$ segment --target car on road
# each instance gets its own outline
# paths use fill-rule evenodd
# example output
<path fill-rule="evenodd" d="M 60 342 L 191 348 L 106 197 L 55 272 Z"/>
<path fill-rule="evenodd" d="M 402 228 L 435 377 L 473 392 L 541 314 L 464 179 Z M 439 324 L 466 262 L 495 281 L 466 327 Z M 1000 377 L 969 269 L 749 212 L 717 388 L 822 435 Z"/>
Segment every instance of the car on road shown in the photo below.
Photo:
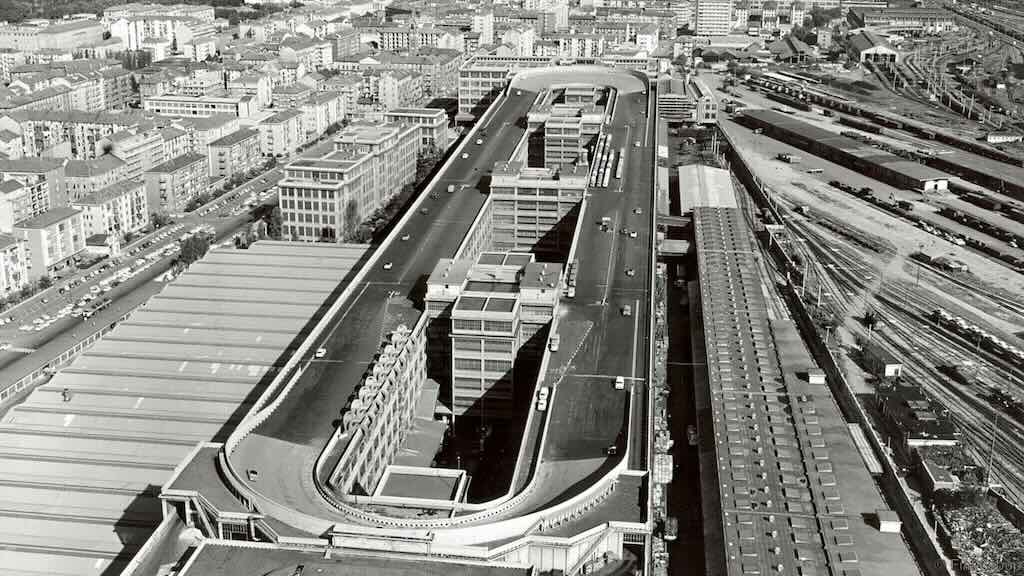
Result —
<path fill-rule="evenodd" d="M 423 207 L 418 211 L 422 214 L 425 215 L 429 214 L 429 209 L 425 207 Z"/>
<path fill-rule="evenodd" d="M 89 288 L 90 292 L 94 294 L 98 294 L 101 290 L 101 289 L 98 285 L 94 285 Z"/>
<path fill-rule="evenodd" d="M 34 327 L 30 324 L 22 324 L 24 325 L 19 326 L 19 330 L 24 331 L 32 331 Z"/>
<path fill-rule="evenodd" d="M 383 269 L 386 270 L 391 270 L 393 267 L 393 263 L 391 262 L 387 262 L 383 265 Z"/>
<path fill-rule="evenodd" d="M 628 234 L 629 237 L 634 239 L 638 237 L 638 235 L 637 231 L 633 230 L 630 230 Z"/>
<path fill-rule="evenodd" d="M 627 305 L 622 306 L 621 311 L 622 316 L 627 317 L 631 316 L 632 312 L 631 306 L 627 304 Z"/>
<path fill-rule="evenodd" d="M 635 140 L 634 146 L 638 148 L 641 147 L 641 143 L 638 139 L 636 142 Z"/>
<path fill-rule="evenodd" d="M 320 359 L 318 358 L 322 358 L 326 356 L 327 350 L 325 347 L 321 347 L 316 350 L 315 354 L 315 358 Z"/>
<path fill-rule="evenodd" d="M 547 408 L 549 396 L 549 387 L 542 387 L 538 393 L 537 406 L 537 411 L 545 411 Z"/>
<path fill-rule="evenodd" d="M 617 390 L 625 390 L 625 380 L 623 376 L 616 376 L 614 382 L 614 388 Z"/>
<path fill-rule="evenodd" d="M 549 342 L 549 350 L 552 352 L 556 352 L 559 350 L 560 340 L 560 336 L 557 334 L 555 334 L 550 337 Z"/>
<path fill-rule="evenodd" d="M 4 342 L 0 343 L 0 351 L 5 351 L 9 350 L 12 346 L 13 345 L 9 342 Z"/>
<path fill-rule="evenodd" d="M 643 212 L 642 208 L 638 207 L 635 207 L 633 211 L 634 214 L 639 215 L 643 213 Z"/>
<path fill-rule="evenodd" d="M 606 448 L 606 452 L 608 456 L 613 456 L 617 455 L 617 446 L 615 445 L 611 445 Z"/>
<path fill-rule="evenodd" d="M 469 154 L 467 153 L 462 153 L 461 156 L 462 159 L 467 159 L 469 158 Z"/>
<path fill-rule="evenodd" d="M 483 144 L 483 140 L 478 138 L 475 143 L 478 145 L 482 145 Z"/>
<path fill-rule="evenodd" d="M 698 443 L 698 438 L 697 431 L 694 425 L 691 424 L 687 426 L 687 436 L 688 442 L 690 446 L 696 446 Z"/>
<path fill-rule="evenodd" d="M 627 268 L 625 272 L 628 277 L 634 277 L 635 275 L 635 269 L 631 268 Z"/>
<path fill-rule="evenodd" d="M 400 237 L 401 241 L 407 241 L 410 239 L 410 235 L 409 234 L 405 234 Z"/>

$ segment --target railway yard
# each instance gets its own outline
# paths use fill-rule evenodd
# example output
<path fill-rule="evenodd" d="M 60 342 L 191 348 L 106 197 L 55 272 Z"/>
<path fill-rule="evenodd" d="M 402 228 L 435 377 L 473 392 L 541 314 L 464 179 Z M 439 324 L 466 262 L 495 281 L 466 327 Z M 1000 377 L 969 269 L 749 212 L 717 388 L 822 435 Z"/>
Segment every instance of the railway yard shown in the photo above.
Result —
<path fill-rule="evenodd" d="M 844 375 L 879 432 L 888 438 L 892 455 L 923 516 L 930 510 L 930 526 L 942 525 L 947 544 L 963 546 L 962 530 L 986 532 L 1002 515 L 986 502 L 939 499 L 922 483 L 923 458 L 956 474 L 960 485 L 981 493 L 989 486 L 1014 506 L 1024 506 L 1024 257 L 1024 194 L 1004 187 L 985 186 L 984 171 L 997 181 L 1021 178 L 1021 162 L 1009 148 L 1006 153 L 962 140 L 991 128 L 987 118 L 959 118 L 957 136 L 947 140 L 927 138 L 926 118 L 949 118 L 950 111 L 896 90 L 887 97 L 902 101 L 887 110 L 919 109 L 928 112 L 900 116 L 915 125 L 888 122 L 829 106 L 839 99 L 815 100 L 815 91 L 838 97 L 835 91 L 769 73 L 762 78 L 717 88 L 734 98 L 735 114 L 722 114 L 719 129 L 742 156 L 769 200 L 760 211 L 748 206 L 748 216 L 785 252 L 792 265 L 788 280 L 781 271 L 774 274 L 779 286 L 791 281 L 804 301 Z M 941 174 L 947 183 L 925 191 L 822 153 L 814 135 L 847 137 L 834 145 L 840 149 L 871 148 L 941 170 L 931 159 L 974 164 L 977 174 Z M 879 399 L 895 385 L 916 387 L 937 403 L 919 417 L 949 422 L 955 433 L 948 438 L 917 438 L 921 450 L 907 450 L 912 433 L 889 428 Z M 971 573 L 1008 573 L 1005 558 L 1021 558 L 1019 531 L 1012 528 L 987 538 L 1000 548 L 963 563 Z M 883 375 L 870 357 L 882 353 L 900 366 L 897 377 Z M 795 121 L 804 122 L 805 139 L 766 125 Z M 970 38 L 983 37 L 980 27 L 964 40 L 972 50 L 988 47 L 970 45 Z M 706 75 L 709 84 L 726 84 L 722 75 Z M 864 151 L 865 165 L 873 158 L 871 151 Z M 992 50 L 1006 49 L 995 41 Z"/>

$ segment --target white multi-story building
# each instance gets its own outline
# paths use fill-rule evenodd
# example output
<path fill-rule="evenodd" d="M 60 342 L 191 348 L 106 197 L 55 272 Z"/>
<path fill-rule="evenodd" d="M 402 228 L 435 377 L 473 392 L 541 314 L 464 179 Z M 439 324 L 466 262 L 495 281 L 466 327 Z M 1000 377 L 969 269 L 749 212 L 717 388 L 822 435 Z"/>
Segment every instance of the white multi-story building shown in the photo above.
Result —
<path fill-rule="evenodd" d="M 143 131 L 127 130 L 112 134 L 97 143 L 98 152 L 110 153 L 125 162 L 125 178 L 136 178 L 141 176 L 146 170 L 163 163 L 166 159 L 164 155 L 164 142 L 159 130 L 153 129 Z"/>
<path fill-rule="evenodd" d="M 14 224 L 13 235 L 25 242 L 25 249 L 28 265 L 29 280 L 34 280 L 50 274 L 65 267 L 75 255 L 85 249 L 85 236 L 81 211 L 69 207 L 58 207 L 26 220 Z"/>
<path fill-rule="evenodd" d="M 419 128 L 422 149 L 433 146 L 443 153 L 448 147 L 450 142 L 448 126 L 448 117 L 444 110 L 429 108 L 396 108 L 384 112 L 384 122 L 413 124 Z"/>
<path fill-rule="evenodd" d="M 147 171 L 144 175 L 148 207 L 150 211 L 172 214 L 182 213 L 188 204 L 194 199 L 209 190 L 209 164 L 206 156 L 194 153 L 189 153 L 168 161 L 161 165 Z"/>
<path fill-rule="evenodd" d="M 168 116 L 195 117 L 207 117 L 220 113 L 232 114 L 238 117 L 247 118 L 258 112 L 257 100 L 255 96 L 247 94 L 236 96 L 223 96 L 219 97 L 209 96 L 196 97 L 173 94 L 158 95 L 143 98 L 143 108 L 148 111 Z"/>
<path fill-rule="evenodd" d="M 699 36 L 725 36 L 730 33 L 732 18 L 732 8 L 733 0 L 696 0 L 695 34 Z"/>
<path fill-rule="evenodd" d="M 16 294 L 23 288 L 28 285 L 29 278 L 28 274 L 27 261 L 25 254 L 25 243 L 11 234 L 0 233 L 0 298 L 9 298 Z"/>
<path fill-rule="evenodd" d="M 298 110 L 282 110 L 263 120 L 257 126 L 260 138 L 260 150 L 263 156 L 282 157 L 288 156 L 297 150 L 299 146 L 307 141 L 303 127 L 303 113 Z"/>
<path fill-rule="evenodd" d="M 99 21 L 91 19 L 63 21 L 41 23 L 9 24 L 0 25 L 0 50 L 13 50 L 29 52 L 38 52 L 42 50 L 69 50 L 102 42 L 104 30 L 103 26 Z"/>
<path fill-rule="evenodd" d="M 74 202 L 98 190 L 114 184 L 126 178 L 126 165 L 124 161 L 111 154 L 106 154 L 92 160 L 69 160 L 65 166 L 65 178 L 69 201 Z"/>
<path fill-rule="evenodd" d="M 214 178 L 229 178 L 235 175 L 244 173 L 257 166 L 261 159 L 260 148 L 260 134 L 258 130 L 247 128 L 243 128 L 210 143 L 209 148 L 209 158 L 210 176 Z"/>
<path fill-rule="evenodd" d="M 471 27 L 472 31 L 479 34 L 479 43 L 482 45 L 489 45 L 494 43 L 495 36 L 494 27 L 494 14 L 493 10 L 484 10 L 473 15 L 472 23 Z"/>
<path fill-rule="evenodd" d="M 342 242 L 359 225 L 415 179 L 417 158 L 420 147 L 419 128 L 405 124 L 362 124 L 347 127 L 335 140 L 335 151 L 320 158 L 301 158 L 285 166 L 285 178 L 278 183 L 284 236 L 295 240 Z"/>
<path fill-rule="evenodd" d="M 104 235 L 111 236 L 119 240 L 124 238 L 127 234 L 139 231 L 148 224 L 149 216 L 145 185 L 141 179 L 122 181 L 100 189 L 72 203 L 72 207 L 81 211 L 85 236 Z"/>

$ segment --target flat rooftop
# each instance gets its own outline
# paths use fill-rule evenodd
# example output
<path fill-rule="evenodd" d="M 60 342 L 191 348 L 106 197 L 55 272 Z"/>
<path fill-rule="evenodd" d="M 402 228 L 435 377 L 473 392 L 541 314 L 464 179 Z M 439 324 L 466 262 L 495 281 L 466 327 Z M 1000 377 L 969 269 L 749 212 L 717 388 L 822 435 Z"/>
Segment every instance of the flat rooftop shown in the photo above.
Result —
<path fill-rule="evenodd" d="M 260 240 L 247 250 L 213 250 L 81 356 L 9 411 L 0 422 L 0 480 L 4 493 L 0 507 L 0 574 L 26 574 L 45 566 L 48 575 L 94 575 L 118 572 L 162 520 L 158 491 L 197 443 L 224 438 L 266 380 L 273 375 L 310 319 L 362 260 L 367 246 L 283 243 Z M 282 294 L 287 283 L 293 286 L 287 307 L 265 296 L 268 286 Z M 194 468 L 182 480 L 211 471 Z M 301 273 L 306 280 L 296 284 L 294 275 Z"/>
<path fill-rule="evenodd" d="M 777 571 L 788 574 L 837 574 L 856 569 L 865 574 L 917 574 L 915 563 L 899 534 L 882 534 L 866 520 L 877 510 L 886 508 L 827 386 L 811 385 L 801 376 L 815 366 L 791 321 L 772 319 L 756 261 L 758 251 L 739 209 L 698 207 L 694 214 L 702 314 L 719 495 L 726 550 L 708 552 L 724 554 L 728 574 L 762 574 Z"/>
<path fill-rule="evenodd" d="M 181 572 L 179 576 L 252 576 L 257 574 L 267 576 L 365 576 L 369 574 L 383 576 L 530 576 L 532 569 L 489 566 L 475 564 L 433 561 L 420 556 L 407 559 L 395 554 L 376 556 L 352 555 L 334 552 L 330 559 L 323 559 L 323 552 L 262 548 L 254 548 L 207 541 L 200 547 Z"/>
<path fill-rule="evenodd" d="M 681 213 L 685 214 L 696 207 L 708 207 L 737 208 L 736 196 L 733 186 L 731 173 L 727 170 L 703 165 L 694 164 L 678 167 L 678 178 L 680 190 Z"/>

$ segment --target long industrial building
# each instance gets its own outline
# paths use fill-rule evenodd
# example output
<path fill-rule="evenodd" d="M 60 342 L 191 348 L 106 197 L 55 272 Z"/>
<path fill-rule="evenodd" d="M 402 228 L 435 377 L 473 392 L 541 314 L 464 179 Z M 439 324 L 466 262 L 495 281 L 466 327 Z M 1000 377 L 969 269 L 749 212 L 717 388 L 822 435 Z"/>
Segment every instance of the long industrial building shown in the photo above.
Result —
<path fill-rule="evenodd" d="M 694 356 L 707 362 L 696 370 L 698 417 L 707 439 L 700 444 L 707 573 L 725 575 L 770 574 L 914 574 L 918 570 L 897 526 L 893 532 L 884 520 L 891 516 L 831 394 L 790 319 L 782 316 L 766 295 L 758 264 L 760 254 L 740 208 L 729 194 L 697 192 L 690 201 L 697 260 L 698 280 L 691 289 L 692 318 L 701 318 L 694 330 Z"/>
<path fill-rule="evenodd" d="M 0 478 L 4 496 L 0 505 L 0 572 L 7 574 L 89 575 L 115 574 L 125 567 L 164 519 L 159 489 L 198 442 L 226 439 L 259 392 L 275 375 L 296 340 L 345 276 L 363 260 L 367 246 L 307 245 L 261 241 L 244 250 L 215 250 L 197 263 L 19 405 L 11 409 L 0 423 Z"/>

